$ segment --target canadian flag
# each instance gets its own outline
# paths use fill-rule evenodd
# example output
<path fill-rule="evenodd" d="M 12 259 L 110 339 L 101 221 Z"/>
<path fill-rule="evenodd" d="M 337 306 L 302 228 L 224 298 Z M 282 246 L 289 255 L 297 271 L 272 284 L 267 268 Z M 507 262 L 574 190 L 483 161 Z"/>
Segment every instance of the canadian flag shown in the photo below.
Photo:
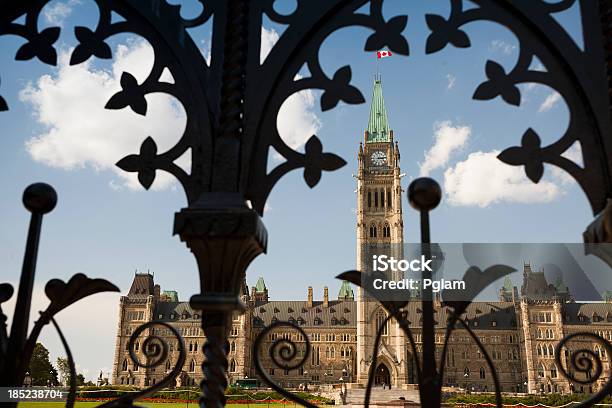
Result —
<path fill-rule="evenodd" d="M 377 58 L 379 59 L 388 57 L 392 56 L 392 55 L 391 51 L 385 50 L 383 51 L 378 51 L 377 54 Z"/>

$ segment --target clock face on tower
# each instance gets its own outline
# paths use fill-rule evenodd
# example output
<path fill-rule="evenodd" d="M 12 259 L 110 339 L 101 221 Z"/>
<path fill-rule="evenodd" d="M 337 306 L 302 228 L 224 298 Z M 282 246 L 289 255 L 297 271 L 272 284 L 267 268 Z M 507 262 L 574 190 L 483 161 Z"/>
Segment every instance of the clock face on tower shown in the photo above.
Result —
<path fill-rule="evenodd" d="M 371 159 L 372 163 L 376 166 L 381 166 L 385 164 L 386 164 L 387 158 L 385 152 L 381 151 L 376 151 L 371 154 Z"/>

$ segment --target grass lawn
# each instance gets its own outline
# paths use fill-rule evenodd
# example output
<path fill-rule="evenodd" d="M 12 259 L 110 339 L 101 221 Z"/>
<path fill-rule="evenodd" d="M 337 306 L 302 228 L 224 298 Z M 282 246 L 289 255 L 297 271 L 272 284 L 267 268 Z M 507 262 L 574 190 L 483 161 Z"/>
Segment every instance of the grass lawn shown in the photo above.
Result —
<path fill-rule="evenodd" d="M 199 405 L 196 403 L 155 403 L 137 402 L 137 405 L 149 408 L 186 408 L 187 406 L 195 408 Z M 63 402 L 26 402 L 24 403 L 19 403 L 18 408 L 63 408 L 66 404 Z M 280 404 L 276 403 L 267 404 L 264 403 L 260 404 L 227 404 L 226 407 L 235 408 L 249 408 L 247 407 L 257 405 L 261 408 L 265 408 L 269 407 L 272 408 L 291 407 L 297 404 Z M 102 402 L 75 402 L 75 408 L 92 408 L 102 404 Z"/>

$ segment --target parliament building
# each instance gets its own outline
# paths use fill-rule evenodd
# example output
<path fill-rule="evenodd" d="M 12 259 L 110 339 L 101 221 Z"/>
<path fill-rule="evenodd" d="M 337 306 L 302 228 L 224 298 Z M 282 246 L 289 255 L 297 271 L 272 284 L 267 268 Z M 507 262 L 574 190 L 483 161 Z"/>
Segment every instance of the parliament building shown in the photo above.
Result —
<path fill-rule="evenodd" d="M 578 339 L 569 345 L 575 350 L 588 348 L 602 359 L 604 373 L 595 384 L 582 385 L 563 376 L 555 361 L 555 346 L 566 335 L 577 332 L 591 332 L 612 341 L 612 302 L 581 303 L 574 301 L 569 290 L 560 282 L 548 283 L 544 271 L 524 263 L 522 284 L 516 288 L 507 277 L 496 302 L 472 302 L 463 317 L 482 343 L 493 360 L 503 392 L 554 393 L 595 392 L 606 382 L 610 372 L 610 356 L 589 338 Z M 316 386 L 344 381 L 355 387 L 365 386 L 370 368 L 376 331 L 387 315 L 379 303 L 368 300 L 359 287 L 356 296 L 349 282 L 343 282 L 338 294 L 331 297 L 327 289 L 316 300 L 311 286 L 307 289 L 306 300 L 273 300 L 262 277 L 250 290 L 244 281 L 241 300 L 247 305 L 246 313 L 234 315 L 228 346 L 229 382 L 257 378 L 253 362 L 253 342 L 266 326 L 279 321 L 287 321 L 300 326 L 310 340 L 310 352 L 304 365 L 294 370 L 285 370 L 273 365 L 266 350 L 260 351 L 265 369 L 275 381 L 285 387 Z M 129 292 L 120 298 L 117 334 L 112 377 L 113 383 L 145 387 L 157 383 L 173 368 L 177 358 L 177 340 L 166 329 L 157 329 L 155 334 L 169 341 L 169 354 L 165 364 L 150 368 L 140 367 L 130 359 L 128 345 L 131 334 L 141 324 L 154 320 L 170 323 L 182 334 L 187 357 L 176 386 L 197 385 L 202 379 L 203 346 L 205 339 L 201 330 L 199 312 L 194 310 L 172 290 L 162 291 L 150 273 L 136 273 Z M 365 270 L 360 252 L 367 244 L 403 244 L 402 194 L 399 146 L 390 127 L 382 91 L 382 82 L 379 76 L 375 78 L 368 127 L 358 148 L 357 199 L 357 269 Z M 451 334 L 445 365 L 443 385 L 476 391 L 494 391 L 493 378 L 484 356 L 466 330 L 457 329 Z M 395 322 L 390 321 L 383 330 L 381 345 L 376 352 L 375 383 L 402 388 L 416 387 L 415 356 L 406 337 Z M 436 300 L 436 354 L 439 360 L 445 338 L 447 309 Z M 419 324 L 420 302 L 412 301 L 406 306 L 418 354 L 421 350 L 422 341 Z M 298 344 L 306 342 L 300 333 L 288 327 L 270 332 L 261 345 L 264 349 L 277 340 L 287 338 Z M 561 362 L 567 368 L 572 349 L 563 351 Z M 586 379 L 592 372 L 572 372 L 576 379 Z M 144 352 L 137 341 L 134 352 L 144 360 Z"/>

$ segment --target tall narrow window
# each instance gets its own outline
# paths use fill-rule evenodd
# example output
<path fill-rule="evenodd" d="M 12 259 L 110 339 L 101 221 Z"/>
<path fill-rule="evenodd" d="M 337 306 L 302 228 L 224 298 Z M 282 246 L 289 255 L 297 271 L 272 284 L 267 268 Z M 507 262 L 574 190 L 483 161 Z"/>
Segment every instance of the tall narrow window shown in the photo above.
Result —
<path fill-rule="evenodd" d="M 370 207 L 371 207 L 372 203 L 372 196 L 371 191 L 368 190 L 367 199 L 367 206 Z"/>
<path fill-rule="evenodd" d="M 236 364 L 235 360 L 232 359 L 230 365 L 229 370 L 230 368 L 230 372 L 236 372 Z"/>
<path fill-rule="evenodd" d="M 391 191 L 390 188 L 387 192 L 387 207 L 391 208 L 392 207 L 391 203 L 392 205 L 391 195 Z"/>
<path fill-rule="evenodd" d="M 384 188 L 381 192 L 381 198 L 380 196 L 381 202 L 381 207 L 385 208 L 385 192 Z"/>
<path fill-rule="evenodd" d="M 386 317 L 387 317 L 385 312 L 383 310 L 379 310 L 376 315 L 376 327 L 377 329 L 381 327 L 384 322 L 384 326 L 382 330 L 382 335 L 384 336 L 388 335 L 388 322 L 385 322 Z"/>
<path fill-rule="evenodd" d="M 479 373 L 480 377 L 480 379 L 485 379 L 486 375 L 486 371 L 485 371 L 484 367 L 480 367 Z"/>
<path fill-rule="evenodd" d="M 190 372 L 194 372 L 195 370 L 195 360 L 192 359 L 189 366 L 189 370 Z"/>
<path fill-rule="evenodd" d="M 375 191 L 374 194 L 374 207 L 378 207 L 378 191 Z"/>
<path fill-rule="evenodd" d="M 127 371 L 128 369 L 128 364 L 126 359 L 124 359 L 122 365 L 122 369 L 123 371 Z"/>

